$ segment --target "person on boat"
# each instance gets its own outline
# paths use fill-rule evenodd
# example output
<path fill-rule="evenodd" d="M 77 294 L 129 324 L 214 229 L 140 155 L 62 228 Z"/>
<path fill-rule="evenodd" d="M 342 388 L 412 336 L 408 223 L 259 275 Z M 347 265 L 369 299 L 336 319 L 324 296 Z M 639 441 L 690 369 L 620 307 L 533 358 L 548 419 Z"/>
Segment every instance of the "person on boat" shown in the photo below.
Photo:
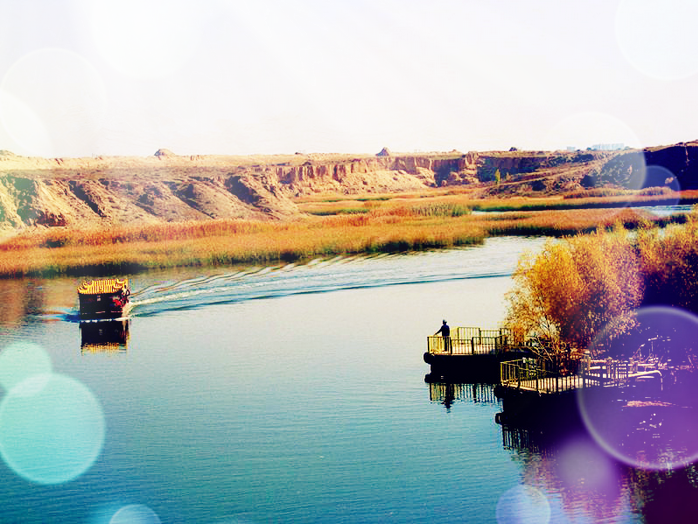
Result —
<path fill-rule="evenodd" d="M 438 331 L 433 335 L 436 336 L 440 334 L 444 337 L 444 350 L 447 352 L 451 352 L 451 347 L 450 328 L 448 325 L 446 320 L 443 320 L 442 325 Z"/>
<path fill-rule="evenodd" d="M 121 290 L 118 295 L 114 296 L 113 298 L 113 302 L 115 306 L 119 308 L 123 308 L 128 301 L 129 292 L 127 288 L 126 290 Z"/>
<path fill-rule="evenodd" d="M 123 294 L 118 294 L 120 295 L 115 295 L 112 299 L 114 305 L 118 308 L 122 308 L 125 302 L 125 298 Z"/>

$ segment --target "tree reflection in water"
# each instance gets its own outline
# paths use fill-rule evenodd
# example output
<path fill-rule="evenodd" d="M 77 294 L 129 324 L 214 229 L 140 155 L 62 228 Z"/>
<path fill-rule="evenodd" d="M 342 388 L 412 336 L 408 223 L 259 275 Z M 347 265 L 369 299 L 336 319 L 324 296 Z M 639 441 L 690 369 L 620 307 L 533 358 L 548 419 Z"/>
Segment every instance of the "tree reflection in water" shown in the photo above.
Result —
<path fill-rule="evenodd" d="M 534 486 L 549 496 L 558 500 L 562 512 L 571 519 L 581 514 L 589 517 L 595 522 L 624 522 L 631 518 L 647 523 L 669 523 L 695 522 L 698 506 L 698 469 L 694 463 L 682 469 L 652 471 L 628 466 L 616 460 L 603 450 L 586 432 L 583 427 L 569 427 L 562 431 L 545 428 L 524 428 L 503 424 L 501 428 L 504 448 L 511 451 L 522 468 L 522 479 L 524 484 Z"/>

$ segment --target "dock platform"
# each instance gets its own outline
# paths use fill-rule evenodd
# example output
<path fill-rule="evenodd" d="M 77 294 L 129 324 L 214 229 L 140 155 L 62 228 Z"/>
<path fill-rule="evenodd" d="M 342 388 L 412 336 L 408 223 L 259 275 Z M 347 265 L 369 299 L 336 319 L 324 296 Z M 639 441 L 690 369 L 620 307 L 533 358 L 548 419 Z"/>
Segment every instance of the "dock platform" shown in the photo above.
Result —
<path fill-rule="evenodd" d="M 583 388 L 622 386 L 638 379 L 657 378 L 661 381 L 662 373 L 658 363 L 645 363 L 630 361 L 620 361 L 609 358 L 604 360 L 579 359 L 574 367 L 551 369 L 544 364 L 540 359 L 528 358 L 500 363 L 500 386 L 505 389 L 515 389 L 521 391 L 529 391 L 541 395 L 556 394 Z"/>
<path fill-rule="evenodd" d="M 511 333 L 505 329 L 483 329 L 475 327 L 457 327 L 450 331 L 454 334 L 450 337 L 436 336 L 427 336 L 427 350 L 424 354 L 424 361 L 431 366 L 431 373 L 426 376 L 426 382 L 432 382 L 447 379 L 457 379 L 465 381 L 482 382 L 495 384 L 499 382 L 500 363 L 510 360 L 520 359 L 531 354 L 530 349 L 524 345 L 514 343 Z"/>
<path fill-rule="evenodd" d="M 535 423 L 539 417 L 549 418 L 553 412 L 559 423 L 566 417 L 573 419 L 577 417 L 577 393 L 581 390 L 592 390 L 612 392 L 613 388 L 621 388 L 642 382 L 653 385 L 657 391 L 662 390 L 663 372 L 658 362 L 641 362 L 630 360 L 625 361 L 608 358 L 603 360 L 593 360 L 588 356 L 581 359 L 563 361 L 563 365 L 559 362 L 551 362 L 533 358 L 524 358 L 500 363 L 500 377 L 499 384 L 495 389 L 495 395 L 503 402 L 503 411 L 498 418 L 499 423 Z"/>

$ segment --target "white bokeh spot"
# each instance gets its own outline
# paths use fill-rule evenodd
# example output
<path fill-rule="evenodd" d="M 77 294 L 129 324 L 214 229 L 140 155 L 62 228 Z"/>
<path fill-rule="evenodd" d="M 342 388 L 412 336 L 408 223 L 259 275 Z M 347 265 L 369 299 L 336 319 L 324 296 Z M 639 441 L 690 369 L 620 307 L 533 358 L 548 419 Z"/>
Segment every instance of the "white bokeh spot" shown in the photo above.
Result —
<path fill-rule="evenodd" d="M 603 112 L 590 111 L 571 114 L 558 122 L 547 132 L 542 141 L 550 150 L 562 149 L 573 147 L 577 149 L 584 149 L 598 145 L 611 145 L 616 144 L 624 147 L 637 148 L 641 147 L 640 140 L 630 126 L 615 116 Z"/>
<path fill-rule="evenodd" d="M 198 45 L 199 36 L 198 11 L 195 2 L 173 2 L 165 0 L 124 0 L 117 2 L 110 0 L 98 0 L 92 4 L 91 31 L 96 44 L 104 59 L 119 72 L 132 77 L 144 79 L 158 78 L 173 73 L 182 67 L 194 55 Z"/>
<path fill-rule="evenodd" d="M 43 348 L 36 344 L 29 342 L 19 341 L 10 344 L 0 351 L 0 385 L 7 393 L 21 383 L 35 375 L 44 375 L 52 372 L 52 363 L 50 357 Z"/>
<path fill-rule="evenodd" d="M 535 487 L 527 485 L 517 485 L 504 493 L 500 498 L 497 504 L 496 511 L 497 524 L 549 524 L 551 515 L 551 507 L 545 495 Z"/>
<path fill-rule="evenodd" d="M 44 48 L 25 55 L 8 68 L 0 84 L 0 121 L 8 134 L 28 155 L 45 156 L 79 156 L 82 151 L 92 149 L 99 134 L 108 108 L 106 87 L 99 73 L 85 58 L 71 51 L 57 48 Z"/>
<path fill-rule="evenodd" d="M 105 433 L 105 420 L 101 405 L 89 389 L 78 381 L 63 375 L 46 373 L 33 375 L 13 387 L 0 401 L 0 455 L 8 466 L 16 473 L 27 480 L 40 484 L 58 484 L 71 481 L 89 469 L 100 454 L 103 446 Z"/>
<path fill-rule="evenodd" d="M 698 0 L 622 0 L 619 5 L 615 21 L 617 41 L 623 54 L 630 64 L 645 75 L 659 80 L 679 80 L 695 75 L 698 71 L 698 33 L 695 29 L 695 24 L 698 19 Z"/>
<path fill-rule="evenodd" d="M 156 513 L 146 505 L 138 504 L 134 504 L 132 505 L 124 506 L 116 512 L 109 522 L 109 524 L 160 524 L 161 521 Z"/>

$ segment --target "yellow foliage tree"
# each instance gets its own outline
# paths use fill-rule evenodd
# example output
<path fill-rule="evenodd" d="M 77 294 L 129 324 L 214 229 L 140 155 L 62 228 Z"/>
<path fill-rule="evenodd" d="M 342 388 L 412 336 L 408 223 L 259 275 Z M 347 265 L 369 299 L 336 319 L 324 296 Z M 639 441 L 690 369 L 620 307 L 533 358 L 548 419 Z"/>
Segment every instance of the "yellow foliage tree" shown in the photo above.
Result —
<path fill-rule="evenodd" d="M 567 348 L 586 349 L 602 329 L 611 338 L 627 331 L 634 323 L 632 311 L 640 305 L 643 295 L 643 277 L 640 271 L 639 258 L 626 230 L 618 226 L 613 232 L 577 236 L 557 241 L 549 240 L 537 256 L 528 255 L 521 259 L 514 274 L 514 287 L 507 297 L 509 307 L 506 322 L 507 327 L 520 337 L 535 338 L 544 343 L 538 346 L 544 358 Z"/>

